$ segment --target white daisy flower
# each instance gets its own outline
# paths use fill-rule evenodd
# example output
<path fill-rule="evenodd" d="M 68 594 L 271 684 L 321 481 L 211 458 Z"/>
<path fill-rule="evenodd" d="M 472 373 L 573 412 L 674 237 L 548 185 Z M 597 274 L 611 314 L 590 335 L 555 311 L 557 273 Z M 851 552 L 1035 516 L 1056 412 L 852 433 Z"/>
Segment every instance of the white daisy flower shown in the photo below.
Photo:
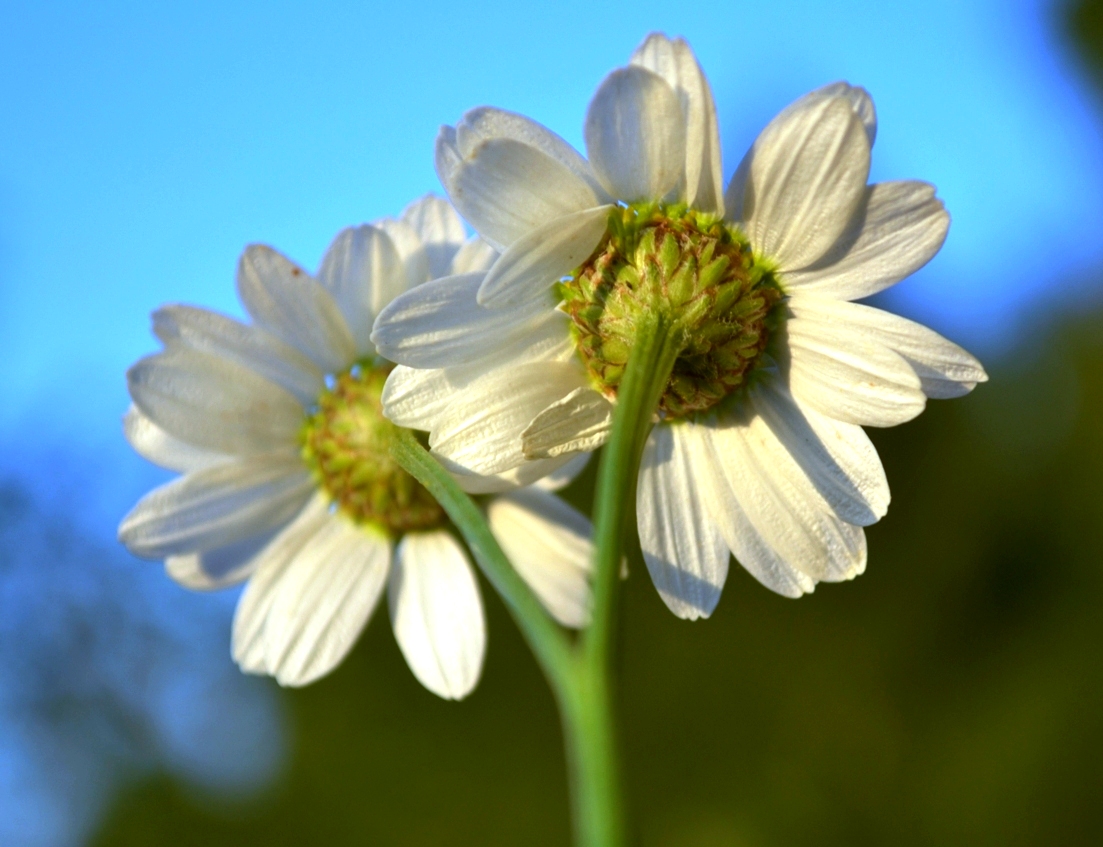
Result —
<path fill-rule="evenodd" d="M 249 325 L 204 309 L 175 305 L 154 312 L 154 330 L 166 349 L 135 364 L 127 374 L 133 405 L 123 421 L 127 438 L 141 456 L 183 475 L 145 496 L 121 523 L 118 537 L 137 555 L 165 560 L 168 573 L 187 588 L 214 589 L 249 580 L 238 604 L 233 627 L 233 658 L 248 672 L 269 674 L 285 685 L 304 685 L 331 671 L 351 649 L 386 587 L 394 633 L 413 673 L 428 689 L 444 698 L 463 698 L 478 682 L 485 650 L 484 614 L 476 579 L 465 550 L 448 528 L 445 513 L 427 491 L 392 460 L 388 448 L 398 429 L 381 415 L 380 393 L 392 365 L 379 357 L 369 337 L 373 318 L 395 295 L 443 274 L 487 266 L 496 254 L 478 239 L 466 243 L 462 222 L 444 200 L 430 196 L 409 206 L 401 218 L 343 230 L 327 251 L 316 279 L 270 247 L 247 247 L 238 269 L 238 293 L 254 323 Z M 490 527 L 523 577 L 561 624 L 578 627 L 589 614 L 589 521 L 549 492 L 569 481 L 570 466 L 535 486 L 500 496 L 487 504 Z"/>
<path fill-rule="evenodd" d="M 712 613 L 727 576 L 730 553 L 763 584 L 788 597 L 812 591 L 817 582 L 851 579 L 866 567 L 865 527 L 885 515 L 890 496 L 882 465 L 862 426 L 894 426 L 920 414 L 927 399 L 963 396 L 987 375 L 970 354 L 917 323 L 853 301 L 886 289 L 923 266 L 941 248 L 950 220 L 931 185 L 913 180 L 866 185 L 877 120 L 866 90 L 838 82 L 799 99 L 768 124 L 722 190 L 719 135 L 711 90 L 688 44 L 653 33 L 624 66 L 605 78 L 590 103 L 584 129 L 588 160 L 541 124 L 492 108 L 475 108 L 437 138 L 437 171 L 455 207 L 501 255 L 488 272 L 441 279 L 398 298 L 378 317 L 372 337 L 389 359 L 427 371 L 395 370 L 384 391 L 385 413 L 402 424 L 430 430 L 430 447 L 456 471 L 514 475 L 604 442 L 638 319 L 663 312 L 680 351 L 644 452 L 637 488 L 637 517 L 641 546 L 654 583 L 673 613 L 692 620 Z M 397 398 L 431 384 L 434 401 L 414 412 Z"/>

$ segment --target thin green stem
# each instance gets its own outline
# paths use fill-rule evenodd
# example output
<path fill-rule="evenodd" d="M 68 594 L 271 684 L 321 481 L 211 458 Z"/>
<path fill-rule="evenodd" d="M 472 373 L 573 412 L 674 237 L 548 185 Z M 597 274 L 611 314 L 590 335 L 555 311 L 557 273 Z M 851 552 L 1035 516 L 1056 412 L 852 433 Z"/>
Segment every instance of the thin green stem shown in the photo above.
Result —
<path fill-rule="evenodd" d="M 580 668 L 581 711 L 574 723 L 575 780 L 573 795 L 579 844 L 597 847 L 621 847 L 625 842 L 610 685 L 612 643 L 617 591 L 626 534 L 634 529 L 636 479 L 641 456 L 661 396 L 677 356 L 669 321 L 657 312 L 637 326 L 637 336 L 619 387 L 610 436 L 603 451 L 595 499 L 595 562 L 593 618 L 581 641 Z"/>
<path fill-rule="evenodd" d="M 599 472 L 595 506 L 595 539 L 596 549 L 592 622 L 575 649 L 504 555 L 477 506 L 438 462 L 422 447 L 411 431 L 401 430 L 392 448 L 392 456 L 436 498 L 463 536 L 484 573 L 502 597 L 540 665 L 556 697 L 563 722 L 570 779 L 576 842 L 580 847 L 623 847 L 625 839 L 614 731 L 610 679 L 611 653 L 616 593 L 626 534 L 634 524 L 634 493 L 640 458 L 661 395 L 677 355 L 668 321 L 658 314 L 642 322 L 618 391 L 618 400 Z"/>
<path fill-rule="evenodd" d="M 576 664 L 573 648 L 566 634 L 549 616 L 539 601 L 508 560 L 491 532 L 481 511 L 450 475 L 421 445 L 410 430 L 401 429 L 391 451 L 394 458 L 432 494 L 460 531 L 485 575 L 503 599 L 549 681 L 557 697 L 561 700 L 572 696 L 569 690 L 575 688 Z"/>

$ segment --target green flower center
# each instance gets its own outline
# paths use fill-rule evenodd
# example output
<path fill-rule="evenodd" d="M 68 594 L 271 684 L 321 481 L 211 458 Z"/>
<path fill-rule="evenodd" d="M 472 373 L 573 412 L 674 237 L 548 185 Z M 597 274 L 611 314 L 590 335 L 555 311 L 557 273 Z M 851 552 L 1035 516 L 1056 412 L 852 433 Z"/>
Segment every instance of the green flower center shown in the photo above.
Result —
<path fill-rule="evenodd" d="M 774 306 L 784 297 L 770 266 L 754 256 L 744 236 L 717 217 L 678 205 L 648 203 L 615 208 L 611 213 L 606 236 L 584 264 L 556 287 L 563 308 L 572 320 L 571 332 L 595 388 L 614 400 L 640 317 L 660 310 L 668 315 L 681 350 L 660 402 L 660 411 L 667 420 L 688 417 L 710 410 L 742 387 L 760 359 L 775 320 Z"/>
<path fill-rule="evenodd" d="M 426 489 L 411 476 L 391 457 L 390 448 L 399 429 L 382 415 L 381 392 L 392 365 L 382 366 L 358 365 L 336 377 L 332 386 L 319 397 L 315 411 L 308 416 L 300 432 L 303 458 L 321 487 L 343 513 L 356 522 L 383 527 L 393 535 L 440 525 L 444 519 L 443 510 Z"/>

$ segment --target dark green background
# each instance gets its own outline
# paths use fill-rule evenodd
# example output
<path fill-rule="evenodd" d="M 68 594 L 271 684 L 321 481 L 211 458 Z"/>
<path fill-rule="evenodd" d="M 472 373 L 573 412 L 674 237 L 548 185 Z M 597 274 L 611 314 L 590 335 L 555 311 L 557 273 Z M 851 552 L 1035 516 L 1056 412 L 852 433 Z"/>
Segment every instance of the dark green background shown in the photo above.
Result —
<path fill-rule="evenodd" d="M 887 519 L 869 530 L 870 569 L 853 583 L 823 586 L 798 602 L 776 597 L 735 566 L 713 619 L 691 624 L 677 620 L 663 607 L 638 559 L 623 594 L 619 671 L 619 718 L 630 815 L 640 845 L 751 847 L 787 845 L 1103 845 L 1103 397 L 1103 312 L 1070 319 L 1045 315 L 1011 355 L 990 364 L 991 382 L 963 401 L 936 402 L 913 424 L 873 433 L 895 496 Z M 201 796 L 164 778 L 143 781 L 123 793 L 94 842 L 101 847 L 151 845 L 567 845 L 569 838 L 564 767 L 554 703 L 502 606 L 485 584 L 490 635 L 484 679 L 463 704 L 443 703 L 416 684 L 394 643 L 386 612 L 378 612 L 356 650 L 334 675 L 304 690 L 283 692 L 293 729 L 288 769 L 267 794 L 243 803 Z M 1089 74 L 1103 82 L 1103 1 L 1077 4 L 1067 16 L 1067 30 Z M 593 469 L 569 493 L 586 507 Z"/>

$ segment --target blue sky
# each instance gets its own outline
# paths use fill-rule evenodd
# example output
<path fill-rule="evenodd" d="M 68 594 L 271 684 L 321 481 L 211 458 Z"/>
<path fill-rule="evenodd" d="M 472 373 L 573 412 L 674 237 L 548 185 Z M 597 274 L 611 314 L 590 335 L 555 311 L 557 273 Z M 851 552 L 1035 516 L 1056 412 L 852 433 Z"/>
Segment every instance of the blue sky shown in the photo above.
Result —
<path fill-rule="evenodd" d="M 1067 302 L 1082 292 L 1071 283 L 1101 259 L 1103 161 L 1096 112 L 1051 23 L 1051 7 L 1033 0 L 901 3 L 776 0 L 770 3 L 569 2 L 552 4 L 335 3 L 35 4 L 8 1 L 0 14 L 0 341 L 2 345 L 0 437 L 34 447 L 53 444 L 120 445 L 118 417 L 126 405 L 123 371 L 152 346 L 147 314 L 161 302 L 188 301 L 239 313 L 231 285 L 236 258 L 245 243 L 264 240 L 312 267 L 340 227 L 399 211 L 408 201 L 437 187 L 430 154 L 437 127 L 486 102 L 530 114 L 581 147 L 581 118 L 594 87 L 652 28 L 687 36 L 716 89 L 728 172 L 772 114 L 806 90 L 841 77 L 869 88 L 881 115 L 874 178 L 918 177 L 936 183 L 953 216 L 950 240 L 934 263 L 896 292 L 896 304 L 984 353 L 1015 337 L 1038 303 Z"/>

